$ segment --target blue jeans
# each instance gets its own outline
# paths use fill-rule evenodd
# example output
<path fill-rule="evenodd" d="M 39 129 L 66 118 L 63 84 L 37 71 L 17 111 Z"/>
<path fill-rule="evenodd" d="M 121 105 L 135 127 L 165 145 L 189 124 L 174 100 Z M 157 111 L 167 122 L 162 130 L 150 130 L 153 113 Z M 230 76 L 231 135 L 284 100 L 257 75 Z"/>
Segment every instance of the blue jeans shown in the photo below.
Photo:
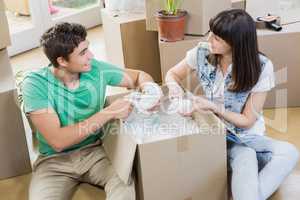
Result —
<path fill-rule="evenodd" d="M 230 168 L 232 172 L 231 183 L 232 195 L 234 200 L 265 200 L 272 195 L 287 176 L 289 175 L 296 165 L 299 158 L 299 153 L 295 146 L 287 142 L 276 140 L 265 136 L 253 135 L 246 135 L 240 138 L 241 143 L 229 142 L 228 149 L 228 156 Z"/>

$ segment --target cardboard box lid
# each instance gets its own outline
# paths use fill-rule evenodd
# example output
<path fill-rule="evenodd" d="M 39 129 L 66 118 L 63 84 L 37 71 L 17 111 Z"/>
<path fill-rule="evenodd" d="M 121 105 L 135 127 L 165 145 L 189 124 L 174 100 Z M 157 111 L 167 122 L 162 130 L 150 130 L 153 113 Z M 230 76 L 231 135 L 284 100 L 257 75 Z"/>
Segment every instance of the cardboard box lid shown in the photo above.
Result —
<path fill-rule="evenodd" d="M 6 49 L 2 49 L 1 51 L 0 49 L 0 92 L 4 92 L 15 88 L 15 83 L 13 74 L 11 66 L 9 60 L 8 54 Z"/>

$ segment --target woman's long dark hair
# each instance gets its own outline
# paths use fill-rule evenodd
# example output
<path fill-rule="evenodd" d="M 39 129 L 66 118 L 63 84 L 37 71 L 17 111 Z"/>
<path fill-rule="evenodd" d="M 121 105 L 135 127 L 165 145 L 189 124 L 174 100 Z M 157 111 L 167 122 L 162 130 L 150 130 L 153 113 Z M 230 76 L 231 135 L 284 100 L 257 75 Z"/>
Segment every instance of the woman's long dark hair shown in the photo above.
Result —
<path fill-rule="evenodd" d="M 210 21 L 209 25 L 210 29 L 213 33 L 221 38 L 225 41 L 231 46 L 232 52 L 232 72 L 233 84 L 230 88 L 231 91 L 236 92 L 242 92 L 250 90 L 258 81 L 261 71 L 258 46 L 256 29 L 255 22 L 249 14 L 243 10 L 237 9 L 233 9 L 231 10 L 227 10 L 220 13 L 212 19 Z M 216 59 L 220 56 L 216 55 Z"/>

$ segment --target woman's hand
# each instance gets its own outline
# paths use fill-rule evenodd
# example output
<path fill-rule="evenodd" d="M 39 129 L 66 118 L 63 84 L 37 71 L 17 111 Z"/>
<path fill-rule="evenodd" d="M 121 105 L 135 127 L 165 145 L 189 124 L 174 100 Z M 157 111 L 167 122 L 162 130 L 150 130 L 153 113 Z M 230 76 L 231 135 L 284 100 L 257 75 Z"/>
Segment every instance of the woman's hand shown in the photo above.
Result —
<path fill-rule="evenodd" d="M 210 101 L 203 97 L 198 96 L 194 98 L 193 103 L 193 110 L 196 111 L 211 111 L 215 113 L 218 113 L 219 110 L 217 105 L 211 101 Z"/>
<path fill-rule="evenodd" d="M 169 90 L 169 93 L 168 98 L 171 100 L 175 99 L 179 99 L 183 98 L 184 94 L 184 91 L 178 83 L 174 82 L 171 82 L 167 83 L 167 86 Z"/>

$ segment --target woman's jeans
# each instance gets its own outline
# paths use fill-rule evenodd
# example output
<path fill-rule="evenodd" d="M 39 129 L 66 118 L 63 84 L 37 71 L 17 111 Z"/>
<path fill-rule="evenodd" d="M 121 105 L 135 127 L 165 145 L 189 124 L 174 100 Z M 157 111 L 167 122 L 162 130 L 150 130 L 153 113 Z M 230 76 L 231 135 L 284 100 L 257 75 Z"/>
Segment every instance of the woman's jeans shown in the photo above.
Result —
<path fill-rule="evenodd" d="M 296 165 L 299 158 L 299 154 L 295 146 L 287 142 L 276 140 L 265 136 L 253 135 L 247 135 L 240 137 L 240 141 L 233 142 L 229 140 L 228 151 L 228 156 L 230 168 L 232 172 L 231 184 L 232 190 L 232 195 L 234 200 L 265 200 L 272 195 L 283 181 L 291 172 Z"/>

